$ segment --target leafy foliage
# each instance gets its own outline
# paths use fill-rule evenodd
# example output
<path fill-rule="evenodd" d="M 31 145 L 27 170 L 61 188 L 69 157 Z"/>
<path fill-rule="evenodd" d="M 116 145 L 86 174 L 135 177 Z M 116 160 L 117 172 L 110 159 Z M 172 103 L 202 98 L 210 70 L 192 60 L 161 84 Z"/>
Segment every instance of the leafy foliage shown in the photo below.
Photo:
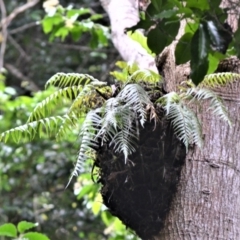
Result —
<path fill-rule="evenodd" d="M 45 10 L 47 14 L 42 21 L 42 24 L 44 33 L 49 34 L 50 32 L 50 41 L 53 41 L 54 39 L 59 37 L 63 41 L 69 34 L 74 41 L 78 41 L 83 33 L 87 32 L 91 33 L 92 38 L 90 42 L 90 47 L 95 48 L 100 45 L 107 46 L 108 42 L 108 28 L 94 22 L 94 21 L 102 18 L 101 14 L 92 14 L 90 9 L 88 8 L 72 9 L 71 7 L 63 8 L 60 4 L 56 3 L 55 5 L 48 6 L 47 2 L 44 3 Z M 78 18 L 84 18 L 79 21 Z"/>
<path fill-rule="evenodd" d="M 7 131 L 0 135 L 0 141 L 7 141 L 11 136 L 16 143 L 23 138 L 31 140 L 39 133 L 45 132 L 48 136 L 54 132 L 57 139 L 64 136 L 71 128 L 75 127 L 86 113 L 79 135 L 81 143 L 77 161 L 71 177 L 79 175 L 83 168 L 83 164 L 89 159 L 95 159 L 97 148 L 104 144 L 108 144 L 114 148 L 116 152 L 123 153 L 126 164 L 129 155 L 135 151 L 139 135 L 139 124 L 143 127 L 148 118 L 156 121 L 157 117 L 154 105 L 151 101 L 147 93 L 139 84 L 135 83 L 139 76 L 146 76 L 150 79 L 154 79 L 157 77 L 149 71 L 141 71 L 137 69 L 127 78 L 134 83 L 123 85 L 122 89 L 114 98 L 106 83 L 100 81 L 86 74 L 69 74 L 59 73 L 53 76 L 46 84 L 46 86 L 54 85 L 60 88 L 53 93 L 35 107 L 26 124 Z M 221 74 L 213 74 L 205 77 L 204 81 L 197 87 L 192 83 L 190 88 L 183 89 L 180 94 L 173 92 L 165 95 L 157 100 L 166 112 L 166 115 L 171 121 L 176 134 L 188 149 L 189 144 L 196 144 L 201 147 L 203 143 L 201 129 L 201 125 L 196 115 L 188 106 L 193 99 L 200 101 L 209 99 L 212 112 L 230 124 L 230 121 L 226 110 L 220 98 L 211 90 L 203 87 L 204 86 L 222 85 L 232 81 L 239 76 L 238 74 L 225 73 Z M 58 102 L 64 102 L 64 100 L 71 103 L 69 109 L 65 115 L 61 116 L 52 116 L 48 117 L 50 110 L 56 106 Z M 127 66 L 121 63 L 121 66 Z"/>
<path fill-rule="evenodd" d="M 220 60 L 229 56 L 230 51 L 230 47 L 235 46 L 236 50 L 239 49 L 238 44 L 240 40 L 239 29 L 233 34 L 231 27 L 226 22 L 228 9 L 220 8 L 220 1 L 214 1 L 214 3 L 207 1 L 201 1 L 201 4 L 191 0 L 187 0 L 183 5 L 181 1 L 172 0 L 166 1 L 159 1 L 151 0 L 151 2 L 142 16 L 140 21 L 134 26 L 128 29 L 132 31 L 140 28 L 146 30 L 148 46 L 153 53 L 158 54 L 166 47 L 174 41 L 180 27 L 179 22 L 184 19 L 187 23 L 185 30 L 185 32 L 178 42 L 175 51 L 176 63 L 181 64 L 190 61 L 191 69 L 191 80 L 197 85 L 202 81 L 205 75 L 214 72 Z M 211 61 L 214 61 L 214 68 Z M 214 58 L 210 57 L 215 54 Z"/>
<path fill-rule="evenodd" d="M 22 221 L 18 223 L 17 228 L 15 225 L 11 223 L 7 223 L 0 226 L 0 236 L 13 237 L 15 240 L 17 236 L 18 238 L 16 239 L 21 240 L 27 239 L 32 240 L 49 240 L 49 238 L 45 235 L 41 233 L 35 232 L 26 232 L 26 231 L 35 227 L 38 226 L 38 223 L 33 223 L 25 221 Z M 18 231 L 19 233 L 19 234 L 17 233 Z"/>
<path fill-rule="evenodd" d="M 116 80 L 120 81 L 124 83 L 133 82 L 137 83 L 142 82 L 147 82 L 150 84 L 156 84 L 160 82 L 162 80 L 160 75 L 148 69 L 139 69 L 139 67 L 135 64 L 129 65 L 125 62 L 121 61 L 117 61 L 115 65 L 121 69 L 121 71 L 117 71 L 111 72 L 109 73 L 116 78 Z"/>

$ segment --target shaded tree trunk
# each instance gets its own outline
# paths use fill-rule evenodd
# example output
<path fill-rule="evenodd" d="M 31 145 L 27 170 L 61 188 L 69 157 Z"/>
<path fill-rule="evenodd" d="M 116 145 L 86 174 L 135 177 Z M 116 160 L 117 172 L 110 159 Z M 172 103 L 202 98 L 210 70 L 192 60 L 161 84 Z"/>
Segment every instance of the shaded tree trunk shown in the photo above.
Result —
<path fill-rule="evenodd" d="M 123 156 L 113 155 L 111 149 L 104 148 L 99 157 L 98 164 L 102 170 L 101 181 L 103 185 L 102 192 L 104 202 L 113 214 L 119 217 L 125 224 L 133 229 L 143 239 L 155 240 L 188 239 L 240 239 L 240 157 L 239 149 L 240 123 L 239 119 L 240 111 L 240 84 L 236 82 L 222 89 L 216 89 L 224 100 L 232 120 L 232 127 L 207 112 L 208 105 L 203 105 L 202 110 L 199 114 L 202 124 L 205 144 L 202 150 L 194 146 L 186 156 L 180 142 L 173 135 L 173 131 L 164 118 L 153 134 L 152 128 L 146 127 L 140 134 L 140 145 L 137 153 L 132 156 L 131 163 L 125 165 L 112 160 Z M 187 77 L 190 73 L 189 64 L 176 67 L 172 53 L 173 49 L 169 48 L 157 59 L 158 69 L 164 76 L 168 76 L 165 80 L 165 91 L 169 92 L 176 89 L 178 82 Z M 135 61 L 139 64 L 137 56 L 133 60 L 129 54 L 124 55 L 127 48 L 131 54 L 133 44 L 126 45 L 128 37 L 124 36 L 124 46 L 120 45 L 124 27 L 118 28 L 113 24 L 113 42 L 126 61 Z M 119 9 L 122 2 L 122 10 L 126 7 L 126 1 L 132 6 L 138 1 L 130 0 L 120 1 L 116 0 L 109 1 L 101 0 L 113 23 L 124 21 L 125 27 L 129 27 L 127 18 L 120 20 L 122 16 L 114 14 L 114 2 Z M 230 60 L 222 67 L 221 71 L 228 71 L 232 69 L 236 72 L 240 72 L 239 62 Z M 148 68 L 152 63 L 151 57 L 145 53 L 141 52 L 143 57 L 139 59 L 141 67 Z M 138 20 L 135 14 L 135 20 L 131 19 L 130 27 Z M 100 159 L 110 159 L 108 163 L 103 163 Z M 152 152 L 148 148 L 150 144 L 152 148 Z M 147 60 L 144 66 L 145 56 Z"/>
<path fill-rule="evenodd" d="M 230 114 L 233 123 L 232 128 L 222 121 L 207 112 L 207 106 L 203 106 L 203 113 L 201 117 L 203 128 L 205 147 L 201 150 L 195 148 L 187 154 L 182 170 L 177 192 L 171 206 L 171 208 L 165 220 L 163 229 L 152 239 L 180 239 L 240 239 L 240 196 L 239 192 L 240 188 L 240 152 L 239 154 L 240 144 L 239 140 L 240 132 L 240 124 L 239 120 L 240 112 L 240 107 L 239 103 L 240 99 L 239 88 L 239 84 L 235 84 L 230 88 L 224 88 L 224 95 L 228 94 L 233 98 L 224 101 Z"/>

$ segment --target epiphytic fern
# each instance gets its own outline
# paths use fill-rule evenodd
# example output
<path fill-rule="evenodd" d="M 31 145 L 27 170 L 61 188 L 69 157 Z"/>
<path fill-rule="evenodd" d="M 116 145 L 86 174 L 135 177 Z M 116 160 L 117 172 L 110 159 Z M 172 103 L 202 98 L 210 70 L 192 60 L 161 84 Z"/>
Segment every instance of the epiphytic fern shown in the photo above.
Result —
<path fill-rule="evenodd" d="M 186 96 L 190 96 L 189 95 L 195 98 L 199 101 L 204 100 L 209 100 L 210 102 L 209 110 L 211 110 L 213 114 L 217 115 L 219 117 L 225 121 L 227 121 L 231 126 L 231 122 L 227 112 L 226 108 L 223 103 L 222 99 L 213 91 L 209 89 L 205 88 L 193 87 L 189 89 L 188 89 L 186 93 Z"/>
<path fill-rule="evenodd" d="M 203 81 L 198 85 L 201 87 L 220 87 L 232 82 L 240 78 L 240 74 L 236 73 L 228 72 L 224 72 L 222 73 L 216 73 L 210 74 L 205 76 Z"/>
<path fill-rule="evenodd" d="M 195 114 L 187 105 L 184 101 L 183 97 L 174 92 L 170 92 L 172 93 L 167 94 L 160 98 L 157 102 L 161 104 L 166 113 L 166 116 L 171 120 L 175 133 L 184 144 L 188 150 L 189 143 L 190 144 L 196 144 L 200 147 L 202 147 L 203 142 L 202 140 L 202 136 L 201 125 L 198 119 Z"/>
<path fill-rule="evenodd" d="M 7 141 L 11 136 L 16 142 L 23 138 L 30 140 L 43 132 L 47 134 L 55 133 L 58 140 L 67 133 L 67 130 L 79 124 L 80 118 L 85 117 L 80 132 L 80 148 L 75 168 L 73 172 L 72 176 L 77 176 L 81 170 L 83 162 L 89 158 L 94 158 L 96 154 L 96 150 L 104 144 L 109 144 L 117 152 L 123 153 L 126 163 L 129 155 L 135 151 L 139 134 L 139 126 L 144 127 L 145 122 L 149 119 L 157 119 L 154 104 L 151 102 L 147 92 L 139 85 L 135 82 L 149 81 L 153 84 L 160 80 L 158 76 L 147 70 L 140 70 L 137 68 L 130 74 L 127 72 L 126 84 L 116 96 L 112 98 L 111 87 L 106 84 L 86 74 L 69 74 L 59 73 L 53 76 L 46 84 L 46 86 L 52 85 L 59 88 L 50 96 L 36 106 L 25 125 L 6 131 L 0 135 L 0 141 Z M 239 74 L 226 73 L 206 76 L 204 81 L 197 87 L 193 84 L 188 84 L 188 88 L 183 88 L 180 93 L 174 92 L 165 95 L 156 101 L 165 111 L 167 116 L 171 121 L 176 134 L 188 149 L 189 144 L 194 143 L 201 147 L 202 143 L 201 125 L 195 113 L 190 109 L 189 105 L 193 99 L 197 101 L 209 100 L 212 112 L 224 120 L 230 122 L 225 108 L 220 98 L 211 90 L 203 87 L 208 86 L 213 87 L 225 84 L 239 78 Z M 62 116 L 48 116 L 56 107 L 58 103 L 69 104 L 68 112 Z"/>

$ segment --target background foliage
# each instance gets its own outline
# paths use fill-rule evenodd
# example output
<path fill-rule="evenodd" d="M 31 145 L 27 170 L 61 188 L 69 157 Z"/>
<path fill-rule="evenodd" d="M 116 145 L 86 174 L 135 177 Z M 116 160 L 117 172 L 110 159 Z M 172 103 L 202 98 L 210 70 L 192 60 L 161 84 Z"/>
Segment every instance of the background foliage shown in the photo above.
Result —
<path fill-rule="evenodd" d="M 86 172 L 66 189 L 65 188 L 74 165 L 79 147 L 78 130 L 73 129 L 64 141 L 56 142 L 51 138 L 38 138 L 31 142 L 16 144 L 12 142 L 7 144 L 0 143 L 0 189 L 1 193 L 0 204 L 0 225 L 8 222 L 16 225 L 23 220 L 40 223 L 35 230 L 45 234 L 51 239 L 135 239 L 134 235 L 128 232 L 119 220 L 115 218 L 103 207 L 98 185 L 92 183 L 90 173 L 90 164 L 86 163 Z M 42 100 L 54 90 L 50 89 L 43 94 L 39 92 L 50 77 L 57 72 L 74 72 L 89 73 L 106 82 L 108 76 L 107 73 L 114 68 L 115 63 L 119 56 L 108 41 L 108 20 L 98 1 L 60 1 L 61 6 L 69 8 L 61 8 L 56 11 L 52 17 L 53 12 L 46 15 L 41 3 L 17 16 L 11 23 L 8 29 L 9 33 L 5 58 L 5 66 L 8 74 L 1 75 L 0 84 L 0 132 L 23 124 L 28 118 L 31 112 L 38 102 Z M 74 35 L 75 29 L 70 26 L 68 34 L 64 35 L 66 28 L 63 22 L 66 16 L 76 9 L 87 8 L 81 16 L 78 11 L 74 23 L 78 29 L 81 23 L 89 27 L 83 35 Z M 26 1 L 5 1 L 8 15 L 17 7 Z M 53 23 L 56 13 L 62 22 L 52 25 L 55 29 L 48 34 L 47 28 Z M 58 114 L 66 112 L 66 108 L 63 106 L 53 114 Z M 89 20 L 90 14 L 95 17 Z M 103 14 L 103 18 L 96 14 Z M 0 236 L 1 240 L 6 238 Z"/>

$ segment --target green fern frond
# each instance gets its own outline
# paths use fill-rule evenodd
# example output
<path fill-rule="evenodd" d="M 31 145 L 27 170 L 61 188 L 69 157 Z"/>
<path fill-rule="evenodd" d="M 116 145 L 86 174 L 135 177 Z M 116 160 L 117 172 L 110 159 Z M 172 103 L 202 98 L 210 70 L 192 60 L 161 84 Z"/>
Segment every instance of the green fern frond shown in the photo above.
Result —
<path fill-rule="evenodd" d="M 130 82 L 135 82 L 144 81 L 149 83 L 153 83 L 155 84 L 157 83 L 161 80 L 161 76 L 158 74 L 150 70 L 146 69 L 140 69 L 136 71 L 130 76 L 129 81 Z"/>
<path fill-rule="evenodd" d="M 240 79 L 240 74 L 229 72 L 224 72 L 222 73 L 216 73 L 210 74 L 205 76 L 203 81 L 199 84 L 199 87 L 220 87 L 232 82 L 237 79 Z"/>
<path fill-rule="evenodd" d="M 136 84 L 127 84 L 119 94 L 117 97 L 118 98 L 120 102 L 125 102 L 126 104 L 127 105 L 132 107 L 134 111 L 138 114 L 140 118 L 140 122 L 142 126 L 143 126 L 147 119 L 147 105 L 150 106 L 151 106 L 152 111 L 154 108 L 153 103 L 151 102 L 147 93 L 146 92 L 140 85 Z"/>
<path fill-rule="evenodd" d="M 37 105 L 32 112 L 27 122 L 31 122 L 45 117 L 50 114 L 52 109 L 55 108 L 58 103 L 64 101 L 64 99 L 68 99 L 71 100 L 76 98 L 81 90 L 82 90 L 82 86 L 70 86 L 72 87 L 68 87 L 61 89 L 56 90 L 56 91 L 41 102 L 37 104 Z"/>
<path fill-rule="evenodd" d="M 57 128 L 62 120 L 63 122 L 63 117 L 61 116 L 55 116 L 53 117 L 49 117 L 45 118 L 25 124 L 15 128 L 13 128 L 7 131 L 3 132 L 0 136 L 0 141 L 5 141 L 6 143 L 8 139 L 11 138 L 15 141 L 13 142 L 19 142 L 21 138 L 22 139 L 28 140 L 32 140 L 39 134 L 40 138 L 44 132 L 48 135 L 50 135 L 55 132 L 56 132 Z"/>
<path fill-rule="evenodd" d="M 100 82 L 100 81 L 91 76 L 87 74 L 70 73 L 64 74 L 66 73 L 58 73 L 54 75 L 46 82 L 45 86 L 46 88 L 51 85 L 62 88 L 66 87 L 77 86 L 82 85 L 83 86 L 93 82 Z"/>
<path fill-rule="evenodd" d="M 193 88 L 189 89 L 186 93 L 186 95 L 192 95 L 199 101 L 201 100 L 205 100 L 209 99 L 210 101 L 210 105 L 209 109 L 212 110 L 213 113 L 225 121 L 228 122 L 229 125 L 231 125 L 231 121 L 228 114 L 227 110 L 223 103 L 222 99 L 213 91 L 209 89 L 205 88 L 200 88 L 196 87 L 198 88 Z"/>
<path fill-rule="evenodd" d="M 56 134 L 56 138 L 58 141 L 64 137 L 67 133 L 67 131 L 73 130 L 71 129 L 74 127 L 76 128 L 79 121 L 79 117 L 73 112 L 70 114 L 65 114 L 63 117 L 63 119 Z"/>

